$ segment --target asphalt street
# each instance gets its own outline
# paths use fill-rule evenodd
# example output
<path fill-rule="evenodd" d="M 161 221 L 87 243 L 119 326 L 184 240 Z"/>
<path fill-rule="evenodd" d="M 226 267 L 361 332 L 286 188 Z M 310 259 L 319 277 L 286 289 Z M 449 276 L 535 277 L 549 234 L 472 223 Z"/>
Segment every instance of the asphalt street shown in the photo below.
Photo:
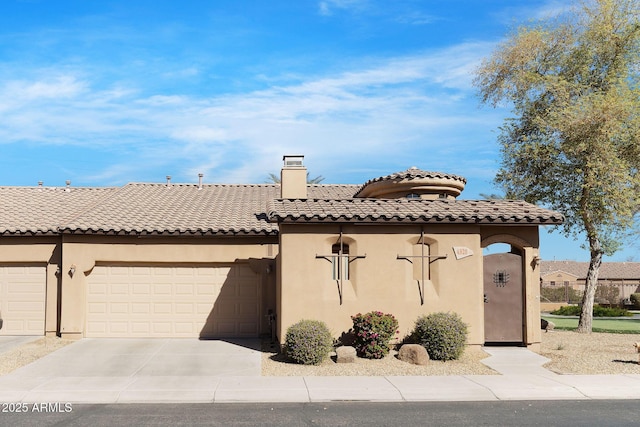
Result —
<path fill-rule="evenodd" d="M 7 426 L 142 426 L 227 426 L 231 425 L 260 426 L 458 426 L 634 426 L 640 425 L 638 410 L 639 400 L 598 400 L 564 401 L 441 402 L 369 403 L 356 402 L 298 403 L 267 404 L 263 403 L 211 404 L 122 404 L 98 405 L 94 404 L 50 405 L 53 412 L 42 412 L 43 407 L 39 407 L 34 411 L 31 403 L 26 408 L 26 412 L 0 412 L 0 425 Z"/>

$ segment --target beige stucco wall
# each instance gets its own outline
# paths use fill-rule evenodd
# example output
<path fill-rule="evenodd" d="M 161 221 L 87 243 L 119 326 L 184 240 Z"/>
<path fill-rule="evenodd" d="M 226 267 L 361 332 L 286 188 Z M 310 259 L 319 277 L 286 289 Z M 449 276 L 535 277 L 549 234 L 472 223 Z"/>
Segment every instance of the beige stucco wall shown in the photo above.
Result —
<path fill-rule="evenodd" d="M 541 279 L 545 282 L 549 282 L 554 281 L 557 286 L 564 285 L 564 281 L 572 283 L 576 282 L 578 278 L 575 276 L 561 271 L 552 272 L 541 276 Z M 584 283 L 584 281 L 581 282 Z"/>
<path fill-rule="evenodd" d="M 426 282 L 424 288 L 424 303 L 422 305 L 412 263 L 397 256 L 413 255 L 413 245 L 418 242 L 422 228 L 418 226 L 342 225 L 344 242 L 349 244 L 350 255 L 366 255 L 365 259 L 359 259 L 351 263 L 349 280 L 343 282 L 343 297 L 341 305 L 337 282 L 332 279 L 330 262 L 315 256 L 331 254 L 331 245 L 336 243 L 340 232 L 340 225 L 311 225 L 281 224 L 278 301 L 279 314 L 278 335 L 282 341 L 289 326 L 304 318 L 324 320 L 337 338 L 352 327 L 351 315 L 377 310 L 394 315 L 399 320 L 400 337 L 404 337 L 413 327 L 417 317 L 437 311 L 458 312 L 469 326 L 469 344 L 484 344 L 483 311 L 482 255 L 479 228 L 475 226 L 424 226 L 425 237 L 431 244 L 431 255 L 447 256 L 431 263 L 431 280 Z M 474 255 L 457 260 L 452 249 L 455 245 L 470 248 Z"/>
<path fill-rule="evenodd" d="M 367 255 L 350 263 L 350 279 L 343 282 L 342 305 L 330 262 L 315 255 L 331 255 L 331 245 L 337 242 L 341 225 L 313 225 L 281 224 L 280 243 L 277 237 L 240 237 L 212 238 L 96 236 L 26 237 L 0 239 L 0 263 L 40 263 L 47 268 L 45 332 L 49 334 L 59 332 L 68 337 L 82 337 L 84 333 L 87 277 L 97 263 L 153 264 L 157 265 L 247 262 L 261 278 L 263 302 L 261 309 L 262 333 L 269 333 L 267 309 L 278 309 L 276 335 L 282 341 L 288 327 L 302 318 L 314 318 L 326 321 L 336 337 L 352 328 L 351 315 L 377 310 L 393 314 L 399 320 L 400 338 L 409 332 L 418 316 L 437 311 L 455 311 L 469 324 L 469 344 L 484 344 L 484 314 L 482 272 L 482 247 L 497 242 L 509 243 L 522 250 L 524 260 L 526 344 L 534 348 L 539 345 L 541 337 L 539 324 L 540 302 L 539 298 L 538 235 L 536 226 L 508 227 L 468 225 L 342 225 L 344 242 L 350 245 L 350 255 Z M 433 254 L 447 257 L 430 263 L 431 279 L 424 284 L 424 301 L 422 305 L 413 264 L 397 256 L 416 255 L 414 245 L 418 242 L 422 229 Z M 474 255 L 456 260 L 453 246 L 470 248 Z M 68 273 L 72 265 L 77 269 L 73 277 Z M 60 274 L 55 274 L 60 264 Z"/>
<path fill-rule="evenodd" d="M 510 227 L 465 225 L 319 225 L 281 224 L 279 271 L 277 294 L 280 317 L 278 321 L 278 335 L 282 342 L 289 326 L 304 318 L 324 320 L 337 338 L 352 327 L 350 316 L 357 313 L 377 310 L 392 314 L 398 319 L 401 339 L 411 330 L 417 317 L 437 311 L 451 311 L 460 314 L 469 327 L 468 344 L 484 345 L 483 258 L 482 248 L 492 243 L 510 243 L 522 251 L 524 279 L 523 306 L 525 311 L 523 318 L 525 344 L 534 349 L 540 348 L 540 317 L 538 250 L 538 230 L 536 226 L 514 226 Z M 349 244 L 350 255 L 367 255 L 351 263 L 349 280 L 343 281 L 342 304 L 338 290 L 339 283 L 331 278 L 331 263 L 315 256 L 331 254 L 331 245 L 337 242 L 342 229 L 344 243 Z M 426 280 L 424 288 L 424 301 L 422 305 L 412 263 L 397 256 L 415 255 L 412 245 L 417 243 L 423 230 L 432 255 L 441 255 L 447 258 L 431 261 L 431 280 Z M 472 256 L 456 259 L 453 247 L 467 247 L 473 252 Z"/>

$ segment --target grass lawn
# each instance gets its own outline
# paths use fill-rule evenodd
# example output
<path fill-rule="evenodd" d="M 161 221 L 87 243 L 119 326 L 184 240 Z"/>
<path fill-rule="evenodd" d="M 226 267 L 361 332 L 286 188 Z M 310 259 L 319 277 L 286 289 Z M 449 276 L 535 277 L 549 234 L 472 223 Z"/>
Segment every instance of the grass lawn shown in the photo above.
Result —
<path fill-rule="evenodd" d="M 593 318 L 592 328 L 593 332 L 623 333 L 626 334 L 640 334 L 640 320 L 636 319 L 603 319 Z M 555 324 L 555 329 L 572 330 L 576 330 L 578 323 L 578 317 L 548 317 L 543 315 L 542 318 Z"/>

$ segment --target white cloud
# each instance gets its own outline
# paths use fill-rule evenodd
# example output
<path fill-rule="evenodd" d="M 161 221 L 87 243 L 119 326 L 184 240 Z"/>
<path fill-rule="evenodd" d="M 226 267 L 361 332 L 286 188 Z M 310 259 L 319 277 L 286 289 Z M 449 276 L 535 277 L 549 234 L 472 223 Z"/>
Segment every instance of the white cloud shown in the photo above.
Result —
<path fill-rule="evenodd" d="M 525 23 L 532 20 L 534 21 L 550 19 L 557 17 L 569 12 L 576 4 L 562 0 L 548 0 L 540 5 L 518 4 L 505 8 L 498 14 L 501 21 L 506 24 L 511 25 L 518 23 Z"/>
<path fill-rule="evenodd" d="M 413 11 L 399 15 L 395 20 L 399 23 L 411 25 L 427 25 L 432 23 L 440 19 L 436 16 L 432 15 L 419 11 Z"/>
<path fill-rule="evenodd" d="M 334 10 L 338 9 L 343 10 L 362 10 L 368 4 L 369 0 L 323 0 L 318 3 L 318 10 L 320 14 L 324 16 L 328 16 L 332 15 Z"/>
<path fill-rule="evenodd" d="M 343 73 L 292 80 L 260 91 L 204 97 L 182 94 L 158 94 L 143 96 L 140 88 L 119 86 L 100 89 L 90 80 L 69 76 L 44 80 L 18 80 L 7 83 L 0 93 L 0 108 L 4 108 L 0 132 L 0 140 L 4 142 L 30 141 L 41 144 L 83 145 L 113 149 L 136 146 L 137 156 L 91 175 L 97 178 L 110 179 L 120 173 L 135 171 L 143 157 L 145 167 L 168 164 L 168 157 L 181 164 L 181 171 L 173 172 L 191 178 L 201 171 L 213 182 L 262 182 L 268 172 L 279 170 L 281 156 L 286 153 L 304 153 L 314 166 L 311 174 L 323 174 L 331 183 L 358 159 L 361 165 L 389 159 L 420 158 L 433 164 L 416 165 L 441 169 L 431 155 L 451 156 L 443 142 L 446 137 L 454 150 L 469 146 L 463 133 L 486 125 L 490 111 L 478 112 L 472 99 L 470 72 L 491 46 L 483 44 L 462 44 L 451 48 L 409 56 L 381 59 Z M 12 103 L 8 96 L 29 88 L 20 103 Z M 126 176 L 123 181 L 136 180 L 135 176 Z M 401 163 L 403 169 L 412 165 Z"/>
<path fill-rule="evenodd" d="M 67 75 L 63 75 L 37 80 L 19 80 L 7 81 L 0 89 L 0 105 L 4 105 L 4 109 L 9 109 L 13 106 L 28 102 L 51 102 L 62 101 L 76 97 L 86 90 L 86 83 L 77 79 L 76 77 Z"/>

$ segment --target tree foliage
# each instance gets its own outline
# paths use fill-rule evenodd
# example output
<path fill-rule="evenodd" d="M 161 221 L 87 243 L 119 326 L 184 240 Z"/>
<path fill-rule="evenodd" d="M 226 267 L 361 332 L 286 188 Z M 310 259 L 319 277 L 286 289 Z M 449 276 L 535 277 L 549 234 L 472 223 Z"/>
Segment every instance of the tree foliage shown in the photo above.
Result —
<path fill-rule="evenodd" d="M 307 172 L 307 184 L 319 184 L 324 181 L 324 177 L 320 175 L 316 177 L 310 179 L 309 172 Z M 279 175 L 273 173 L 269 173 L 266 182 L 271 183 L 280 184 L 281 180 Z"/>
<path fill-rule="evenodd" d="M 514 116 L 505 120 L 499 138 L 503 162 L 495 180 L 508 195 L 543 204 L 565 214 L 563 229 L 566 235 L 575 237 L 585 232 L 591 259 L 578 331 L 590 333 L 594 297 L 600 265 L 604 254 L 610 255 L 618 249 L 621 235 L 632 225 L 640 203 L 640 104 L 638 80 L 640 67 L 640 0 L 594 0 L 583 2 L 567 13 L 551 19 L 518 28 L 478 69 L 474 83 L 478 87 L 483 103 L 495 106 L 505 103 L 513 107 Z"/>

